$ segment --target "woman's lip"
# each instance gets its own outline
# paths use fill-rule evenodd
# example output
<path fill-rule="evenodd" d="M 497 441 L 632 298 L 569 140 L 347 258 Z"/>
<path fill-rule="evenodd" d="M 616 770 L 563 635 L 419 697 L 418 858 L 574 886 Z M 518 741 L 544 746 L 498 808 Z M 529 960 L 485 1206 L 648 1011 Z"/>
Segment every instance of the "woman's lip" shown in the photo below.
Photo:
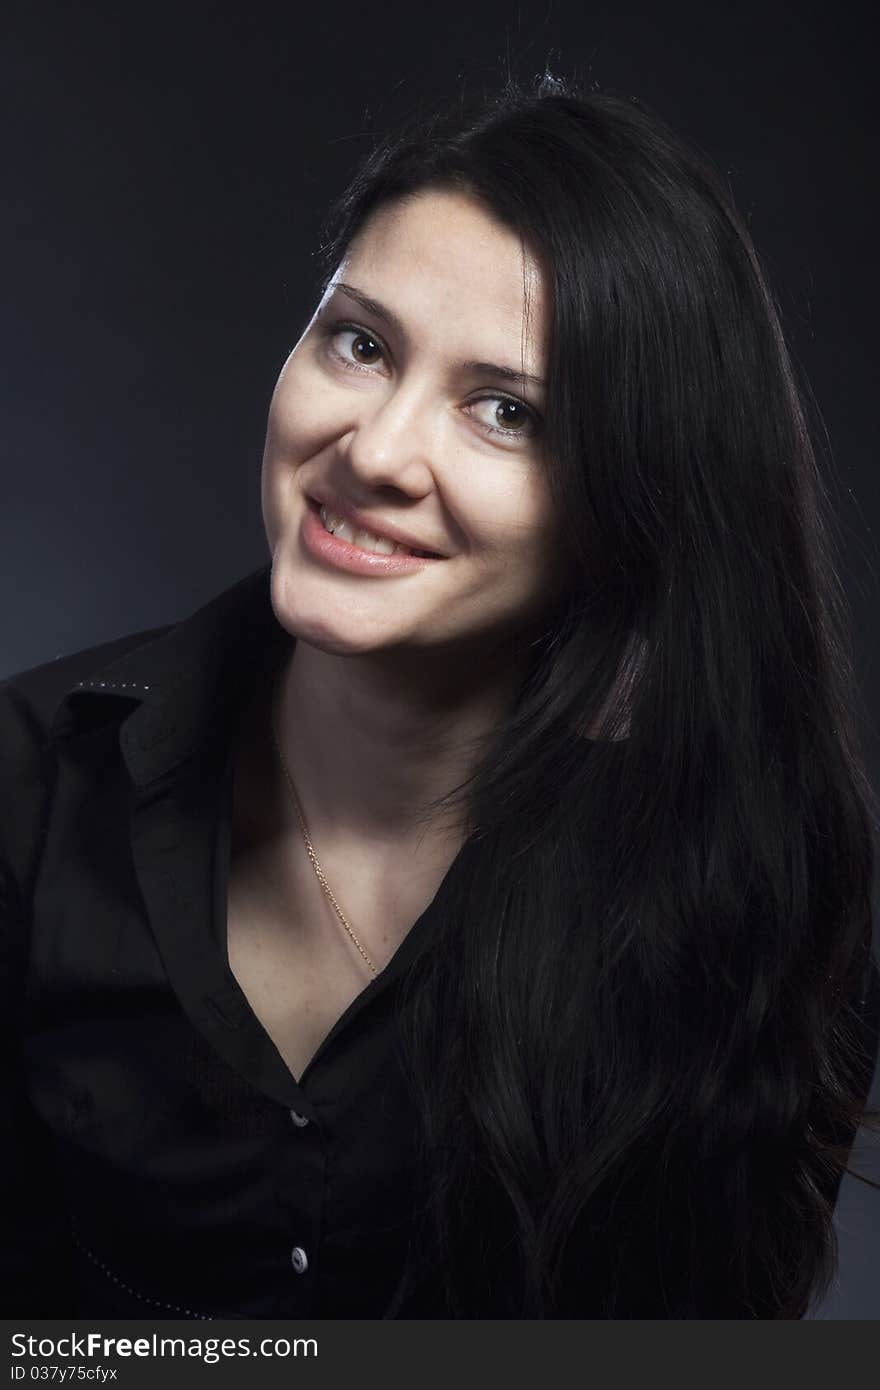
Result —
<path fill-rule="evenodd" d="M 320 504 L 308 497 L 300 529 L 301 540 L 306 550 L 314 557 L 336 568 L 363 575 L 382 576 L 410 573 L 436 563 L 443 557 L 426 557 L 396 553 L 388 555 L 364 550 L 327 531 L 320 518 Z"/>
<path fill-rule="evenodd" d="M 337 499 L 332 493 L 328 496 L 307 498 L 319 508 L 323 505 L 328 511 L 344 520 L 355 530 L 363 529 L 393 543 L 404 545 L 409 550 L 426 552 L 428 558 L 444 558 L 440 553 L 414 539 L 392 522 L 377 524 L 372 517 L 362 512 L 344 499 Z"/>

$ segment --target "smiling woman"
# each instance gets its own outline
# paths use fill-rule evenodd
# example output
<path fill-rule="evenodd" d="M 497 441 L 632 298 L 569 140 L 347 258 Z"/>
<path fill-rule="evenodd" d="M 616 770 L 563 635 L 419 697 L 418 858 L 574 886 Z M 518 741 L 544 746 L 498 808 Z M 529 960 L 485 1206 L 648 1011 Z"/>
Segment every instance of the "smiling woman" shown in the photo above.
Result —
<path fill-rule="evenodd" d="M 546 295 L 534 256 L 474 196 L 434 188 L 381 207 L 355 238 L 332 276 L 312 320 L 282 370 L 271 405 L 263 468 L 263 509 L 273 561 L 272 593 L 281 624 L 306 639 L 317 621 L 325 641 L 331 621 L 338 650 L 353 654 L 399 647 L 418 652 L 422 684 L 432 690 L 441 672 L 450 673 L 452 649 L 468 654 L 469 677 L 475 661 L 486 665 L 500 642 L 522 638 L 556 606 L 573 572 L 543 467 L 539 385 L 547 334 Z M 421 565 L 364 557 L 363 531 L 439 557 Z M 314 498 L 336 518 L 346 545 L 328 545 L 310 503 Z M 417 571 L 407 585 L 353 583 L 339 573 L 397 577 Z M 517 368 L 516 356 L 527 336 L 528 361 Z M 516 671 L 499 669 L 497 675 L 507 689 Z"/>
<path fill-rule="evenodd" d="M 261 496 L 271 562 L 174 627 L 134 635 L 15 676 L 0 688 L 2 926 L 6 960 L 3 1307 L 28 1316 L 798 1318 L 829 1288 L 836 1264 L 833 1206 L 868 1095 L 880 1026 L 878 974 L 871 952 L 872 796 L 857 748 L 855 688 L 829 511 L 780 325 L 753 246 L 719 176 L 641 104 L 543 79 L 535 87 L 455 99 L 377 145 L 327 218 L 319 303 L 281 370 L 268 412 Z"/>

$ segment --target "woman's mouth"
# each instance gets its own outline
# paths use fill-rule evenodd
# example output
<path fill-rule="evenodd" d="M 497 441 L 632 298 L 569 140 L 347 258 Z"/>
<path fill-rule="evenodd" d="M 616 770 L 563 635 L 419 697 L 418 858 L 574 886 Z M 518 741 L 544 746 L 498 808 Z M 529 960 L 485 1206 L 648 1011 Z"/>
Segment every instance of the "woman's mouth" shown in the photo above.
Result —
<path fill-rule="evenodd" d="M 435 564 L 444 557 L 414 550 L 353 526 L 342 518 L 336 516 L 326 506 L 308 498 L 300 532 L 303 547 L 314 557 L 335 568 L 367 576 L 399 575 L 422 570 Z"/>
<path fill-rule="evenodd" d="M 362 529 L 358 529 L 345 519 L 334 514 L 327 506 L 322 504 L 319 509 L 319 515 L 326 530 L 330 533 L 357 547 L 373 553 L 414 555 L 426 558 L 439 558 L 430 551 L 415 549 Z"/>

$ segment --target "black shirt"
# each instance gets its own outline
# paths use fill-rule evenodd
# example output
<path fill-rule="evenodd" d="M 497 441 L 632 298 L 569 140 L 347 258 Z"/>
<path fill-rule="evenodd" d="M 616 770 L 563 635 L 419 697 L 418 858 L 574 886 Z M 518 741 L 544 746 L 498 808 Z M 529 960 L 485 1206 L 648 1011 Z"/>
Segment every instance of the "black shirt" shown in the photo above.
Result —
<path fill-rule="evenodd" d="M 4 1315 L 151 1318 L 448 1316 L 427 1282 L 410 1301 L 396 1299 L 416 1205 L 424 1199 L 415 1177 L 416 1118 L 399 1059 L 393 1004 L 406 970 L 430 944 L 458 876 L 470 871 L 466 842 L 432 900 L 389 962 L 338 1019 L 297 1084 L 229 969 L 226 948 L 226 898 L 236 737 L 254 691 L 292 641 L 271 612 L 268 566 L 235 585 L 179 625 L 138 634 L 40 666 L 0 684 L 0 1162 L 0 1310 Z M 875 965 L 861 1005 L 867 1021 L 864 1094 L 869 1090 L 880 1025 L 880 986 Z M 825 1192 L 833 1203 L 840 1180 Z"/>
<path fill-rule="evenodd" d="M 2 1151 L 14 1170 L 1 1185 L 3 1309 L 36 1316 L 179 1317 L 384 1317 L 402 1270 L 411 1222 L 414 1122 L 396 1051 L 392 999 L 402 974 L 429 935 L 457 861 L 390 961 L 345 1011 L 296 1082 L 229 969 L 226 947 L 226 894 L 236 729 L 255 684 L 290 638 L 271 613 L 268 566 L 221 595 L 186 621 L 57 660 L 4 682 L 0 696 L 0 743 L 4 782 L 0 828 L 3 869 L 4 1017 L 14 1029 L 4 1048 Z"/>

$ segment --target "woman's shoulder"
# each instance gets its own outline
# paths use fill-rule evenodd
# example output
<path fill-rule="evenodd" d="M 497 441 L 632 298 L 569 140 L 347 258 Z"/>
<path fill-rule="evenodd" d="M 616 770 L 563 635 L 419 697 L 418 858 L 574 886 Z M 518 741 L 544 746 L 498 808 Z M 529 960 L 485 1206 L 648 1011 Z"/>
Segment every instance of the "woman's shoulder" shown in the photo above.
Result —
<path fill-rule="evenodd" d="M 12 674 L 0 680 L 0 755 L 5 773 L 10 759 L 32 756 L 41 750 L 60 703 L 97 669 L 164 634 L 170 625 L 164 626 L 132 632 L 55 658 Z"/>
<path fill-rule="evenodd" d="M 33 870 L 54 778 L 54 762 L 50 737 L 56 714 L 71 692 L 107 663 L 164 633 L 165 627 L 129 633 L 19 671 L 0 681 L 0 879 L 5 880 L 5 889 L 0 885 L 0 894 L 9 895 L 14 885 L 22 892 Z"/>
<path fill-rule="evenodd" d="M 149 717 L 160 721 L 173 714 L 181 725 L 199 722 L 193 711 L 214 709 L 224 661 L 236 672 L 255 670 L 258 654 L 271 655 L 282 631 L 274 617 L 269 594 L 270 565 L 263 565 L 179 620 L 129 632 L 14 673 L 0 681 L 0 872 L 11 872 L 16 882 L 26 881 L 39 854 L 40 834 L 48 816 L 58 763 L 59 745 L 115 718 L 125 703 L 146 706 Z"/>

